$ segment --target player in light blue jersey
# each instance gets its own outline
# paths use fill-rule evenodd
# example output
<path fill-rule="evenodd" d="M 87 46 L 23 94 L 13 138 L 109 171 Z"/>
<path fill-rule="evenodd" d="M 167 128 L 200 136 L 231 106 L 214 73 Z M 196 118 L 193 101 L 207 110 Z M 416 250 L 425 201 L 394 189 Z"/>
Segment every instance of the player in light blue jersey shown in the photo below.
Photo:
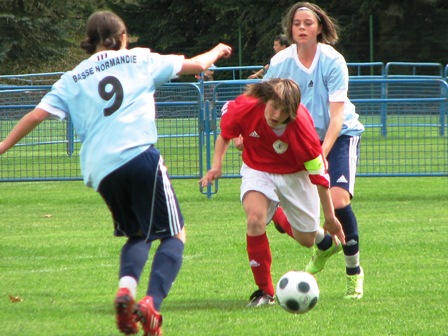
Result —
<path fill-rule="evenodd" d="M 4 153 L 47 118 L 70 116 L 81 142 L 80 160 L 83 178 L 86 185 L 98 191 L 111 211 L 116 236 L 127 236 L 120 255 L 119 283 L 115 303 L 117 327 L 123 334 L 134 334 L 138 332 L 138 321 L 142 324 L 144 335 L 161 336 L 162 317 L 160 311 L 161 303 L 167 295 L 181 267 L 185 240 L 184 221 L 162 157 L 154 146 L 157 140 L 154 95 L 156 88 L 181 74 L 200 74 L 221 58 L 230 56 L 231 48 L 224 44 L 219 44 L 209 51 L 189 59 L 181 55 L 161 55 L 144 48 L 127 49 L 128 35 L 126 27 L 121 18 L 109 11 L 97 11 L 90 16 L 86 25 L 86 37 L 80 46 L 91 56 L 63 75 L 43 98 L 36 108 L 24 116 L 0 145 L 0 154 Z M 136 304 L 137 285 L 146 262 L 152 241 L 159 239 L 161 243 L 154 255 L 146 296 Z"/>
<path fill-rule="evenodd" d="M 271 60 L 269 68 L 264 78 L 265 80 L 276 77 L 293 79 L 298 83 L 302 94 L 302 102 L 311 113 L 322 144 L 323 152 L 328 162 L 332 197 L 336 215 L 343 227 L 346 239 L 346 245 L 342 246 L 345 255 L 347 287 L 344 297 L 348 299 L 360 299 L 363 295 L 363 284 L 364 274 L 360 265 L 358 224 L 351 206 L 351 199 L 354 194 L 355 175 L 359 152 L 360 138 L 365 128 L 360 122 L 354 106 L 348 98 L 348 69 L 344 57 L 331 46 L 338 41 L 338 25 L 319 6 L 306 2 L 299 2 L 291 6 L 283 21 L 284 31 L 291 43 L 290 47 L 276 54 Z M 317 248 L 305 271 L 316 273 L 322 270 L 329 257 L 341 250 L 341 245 L 332 241 L 329 235 L 316 238 Z M 281 207 L 272 220 L 286 232 L 290 232 L 289 225 Z"/>

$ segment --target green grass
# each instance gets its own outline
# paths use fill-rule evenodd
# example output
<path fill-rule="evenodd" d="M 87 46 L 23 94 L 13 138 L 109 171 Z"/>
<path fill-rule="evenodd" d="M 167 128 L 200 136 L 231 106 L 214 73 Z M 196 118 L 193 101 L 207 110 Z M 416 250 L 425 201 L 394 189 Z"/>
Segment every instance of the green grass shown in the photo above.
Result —
<path fill-rule="evenodd" d="M 262 309 L 244 308 L 249 296 L 255 288 L 245 252 L 245 217 L 239 201 L 239 179 L 221 179 L 218 194 L 209 199 L 199 194 L 196 180 L 173 180 L 186 221 L 188 237 L 182 270 L 162 308 L 165 336 L 203 335 L 286 335 L 447 335 L 446 320 L 448 313 L 447 273 L 448 259 L 446 234 L 448 230 L 448 178 L 358 178 L 356 195 L 353 204 L 360 225 L 362 265 L 365 271 L 365 297 L 359 301 L 346 301 L 341 298 L 345 288 L 343 256 L 332 257 L 324 271 L 317 276 L 321 294 L 318 304 L 311 312 L 303 315 L 291 315 L 278 306 Z M 123 239 L 113 237 L 110 215 L 98 194 L 84 187 L 81 182 L 38 182 L 34 183 L 0 183 L 0 284 L 0 334 L 9 336 L 20 335 L 120 335 L 116 329 L 112 304 L 117 286 L 118 258 Z M 311 252 L 268 226 L 273 258 L 272 274 L 275 281 L 289 269 L 303 269 Z M 139 297 L 144 296 L 150 261 L 139 286 Z M 8 295 L 20 297 L 23 301 L 12 303 Z"/>
<path fill-rule="evenodd" d="M 413 174 L 424 175 L 446 175 L 448 170 L 448 129 L 444 127 L 444 135 L 440 135 L 440 127 L 436 127 L 440 117 L 436 114 L 424 115 L 405 114 L 388 115 L 387 137 L 382 135 L 382 129 L 378 126 L 381 121 L 376 110 L 374 116 L 362 115 L 361 120 L 367 127 L 362 136 L 360 158 L 357 170 L 358 175 L 409 175 Z M 31 178 L 42 179 L 81 178 L 79 159 L 79 143 L 73 143 L 74 151 L 70 157 L 67 153 L 66 134 L 66 123 L 50 120 L 41 125 L 23 140 L 20 144 L 3 155 L 1 160 L 0 181 L 7 181 Z M 194 117 L 163 118 L 156 120 L 160 137 L 156 146 L 161 151 L 173 177 L 198 177 L 207 166 L 206 155 L 207 151 L 206 144 L 207 136 L 203 136 L 203 148 L 199 147 L 198 119 Z M 228 176 L 238 176 L 241 163 L 241 153 L 230 146 L 224 162 L 225 168 L 224 173 Z M 0 122 L 0 138 L 5 137 L 16 122 L 9 120 Z M 213 154 L 214 133 L 209 138 L 211 158 Z"/>

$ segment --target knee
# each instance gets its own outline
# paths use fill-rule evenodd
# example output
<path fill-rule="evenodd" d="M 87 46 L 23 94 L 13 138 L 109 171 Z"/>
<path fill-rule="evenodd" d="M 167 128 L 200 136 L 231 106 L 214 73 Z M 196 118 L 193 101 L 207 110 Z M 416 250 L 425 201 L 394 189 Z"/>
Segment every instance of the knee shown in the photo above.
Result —
<path fill-rule="evenodd" d="M 265 216 L 264 216 L 260 213 L 259 213 L 252 212 L 247 214 L 247 230 L 250 235 L 256 235 L 263 234 L 265 231 L 266 223 Z"/>
<path fill-rule="evenodd" d="M 340 209 L 345 207 L 350 204 L 351 200 L 351 196 L 349 192 L 346 190 L 339 187 L 334 187 L 332 188 L 331 189 L 331 193 L 333 204 L 335 209 Z"/>

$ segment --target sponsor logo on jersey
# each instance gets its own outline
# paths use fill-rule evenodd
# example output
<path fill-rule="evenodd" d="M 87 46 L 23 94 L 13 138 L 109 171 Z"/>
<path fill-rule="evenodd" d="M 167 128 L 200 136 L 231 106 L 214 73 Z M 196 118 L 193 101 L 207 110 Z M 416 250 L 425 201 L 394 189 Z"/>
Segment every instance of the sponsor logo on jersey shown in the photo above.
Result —
<path fill-rule="evenodd" d="M 308 88 L 313 88 L 314 84 L 312 80 L 310 80 L 310 82 L 308 84 Z"/>
<path fill-rule="evenodd" d="M 251 137 L 260 138 L 260 137 L 256 131 L 254 131 L 250 133 L 249 136 Z"/>

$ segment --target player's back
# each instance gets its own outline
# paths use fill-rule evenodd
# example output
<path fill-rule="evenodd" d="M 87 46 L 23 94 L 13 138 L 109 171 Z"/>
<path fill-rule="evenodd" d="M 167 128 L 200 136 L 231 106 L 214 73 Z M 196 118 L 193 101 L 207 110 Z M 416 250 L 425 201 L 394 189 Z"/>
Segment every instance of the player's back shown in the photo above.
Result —
<path fill-rule="evenodd" d="M 150 53 L 149 49 L 137 48 L 129 50 L 125 49 L 117 51 L 109 50 L 96 53 L 86 60 L 78 65 L 75 69 L 64 74 L 60 81 L 56 83 L 50 94 L 44 98 L 49 104 L 69 113 L 78 136 L 83 144 L 81 150 L 81 167 L 87 185 L 97 185 L 104 176 L 139 154 L 157 141 L 157 132 L 155 122 L 155 105 L 153 96 L 157 86 L 164 83 L 173 77 L 174 67 L 179 61 L 171 57 Z"/>

